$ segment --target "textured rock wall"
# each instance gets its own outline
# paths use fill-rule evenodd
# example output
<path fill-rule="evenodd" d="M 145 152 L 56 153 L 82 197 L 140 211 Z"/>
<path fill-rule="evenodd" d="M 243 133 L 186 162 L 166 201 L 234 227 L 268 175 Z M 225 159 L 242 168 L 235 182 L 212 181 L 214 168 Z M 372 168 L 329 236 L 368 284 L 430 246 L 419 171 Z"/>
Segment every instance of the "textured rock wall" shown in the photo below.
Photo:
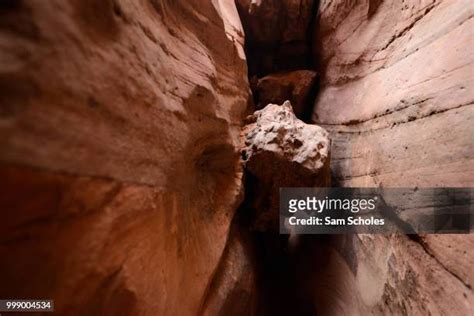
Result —
<path fill-rule="evenodd" d="M 473 144 L 474 124 L 474 72 L 472 48 L 474 44 L 473 4 L 470 0 L 428 1 L 361 1 L 323 0 L 320 4 L 315 39 L 318 44 L 314 53 L 322 71 L 321 90 L 315 105 L 313 120 L 328 130 L 333 140 L 331 167 L 338 184 L 344 186 L 472 187 L 474 183 L 474 148 Z M 474 245 L 473 235 L 448 236 L 423 236 L 358 236 L 331 250 L 327 282 L 314 282 L 314 293 L 327 292 L 325 303 L 319 298 L 319 309 L 331 306 L 328 310 L 337 313 L 359 310 L 361 315 L 367 312 L 387 314 L 451 314 L 468 315 L 473 313 L 474 299 L 472 288 L 474 282 L 472 249 Z M 333 282 L 337 273 L 344 276 L 339 284 Z"/>
<path fill-rule="evenodd" d="M 473 10 L 471 1 L 407 1 L 401 2 L 383 1 L 370 13 L 372 1 L 349 3 L 342 1 L 322 1 L 319 18 L 319 29 L 316 40 L 320 43 L 320 62 L 324 70 L 322 88 L 316 104 L 314 119 L 334 131 L 334 150 L 333 169 L 342 185 L 433 186 L 472 186 L 474 182 L 474 154 L 472 145 L 474 92 L 473 88 Z"/>
<path fill-rule="evenodd" d="M 233 1 L 194 1 L 53 0 L 49 1 L 2 1 L 0 8 L 0 205 L 2 219 L 0 227 L 0 298 L 53 298 L 57 314 L 96 315 L 100 314 L 193 315 L 203 308 L 209 311 L 225 304 L 226 295 L 213 295 L 213 278 L 223 254 L 232 218 L 241 197 L 241 173 L 237 149 L 241 118 L 248 100 L 248 86 L 243 49 L 243 33 Z M 246 252 L 238 256 L 230 256 L 234 264 L 233 276 L 219 292 L 231 291 L 240 273 L 245 273 L 246 284 L 252 281 L 251 269 L 237 268 L 241 263 L 247 268 Z"/>

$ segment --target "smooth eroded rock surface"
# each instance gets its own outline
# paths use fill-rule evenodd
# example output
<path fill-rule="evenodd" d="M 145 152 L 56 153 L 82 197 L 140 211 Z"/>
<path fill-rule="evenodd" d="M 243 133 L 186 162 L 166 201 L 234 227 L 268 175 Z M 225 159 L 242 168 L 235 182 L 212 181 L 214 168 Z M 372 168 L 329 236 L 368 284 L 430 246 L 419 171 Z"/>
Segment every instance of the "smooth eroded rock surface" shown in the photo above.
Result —
<path fill-rule="evenodd" d="M 241 198 L 241 171 L 238 150 L 241 117 L 247 105 L 248 89 L 245 58 L 243 54 L 243 34 L 234 1 L 192 1 L 53 0 L 49 1 L 5 1 L 0 6 L 0 209 L 2 215 L 0 241 L 0 298 L 52 298 L 58 315 L 99 315 L 120 313 L 131 315 L 196 315 L 213 290 L 210 286 L 224 251 L 232 217 Z M 233 256 L 233 265 L 240 266 L 239 256 Z"/>
<path fill-rule="evenodd" d="M 247 189 L 253 191 L 253 206 L 257 212 L 254 224 L 257 229 L 264 230 L 268 228 L 278 229 L 279 187 L 308 187 L 315 186 L 324 187 L 330 185 L 330 172 L 329 168 L 330 156 L 330 140 L 326 131 L 319 126 L 305 124 L 294 115 L 290 101 L 286 101 L 282 105 L 274 104 L 267 105 L 264 109 L 257 111 L 247 119 L 249 123 L 244 127 L 243 136 L 245 145 L 242 151 L 246 169 L 255 180 L 247 182 L 253 188 Z"/>
<path fill-rule="evenodd" d="M 355 186 L 393 185 L 402 186 L 474 186 L 474 149 L 472 141 L 473 132 L 474 72 L 472 48 L 474 44 L 473 17 L 472 1 L 457 0 L 453 1 L 407 1 L 403 2 L 371 1 L 364 3 L 347 3 L 343 1 L 321 1 L 317 36 L 322 74 L 320 94 L 315 104 L 314 120 L 331 131 L 334 138 L 333 169 L 342 185 Z"/>
<path fill-rule="evenodd" d="M 324 0 L 320 4 L 315 35 L 315 55 L 321 67 L 321 90 L 315 105 L 313 120 L 329 131 L 333 141 L 331 167 L 338 185 L 344 186 L 423 187 L 472 187 L 474 183 L 474 84 L 474 72 L 472 48 L 474 44 L 473 1 L 374 1 L 356 2 Z M 332 256 L 332 273 L 339 270 L 344 283 L 320 282 L 322 290 L 331 289 L 336 295 L 332 307 L 342 313 L 357 310 L 362 314 L 399 314 L 468 315 L 473 313 L 472 268 L 474 261 L 472 250 L 473 236 L 428 235 L 409 238 L 405 236 L 361 236 L 351 241 L 352 259 L 341 260 L 340 253 L 348 253 L 342 248 L 338 248 L 339 253 Z"/>

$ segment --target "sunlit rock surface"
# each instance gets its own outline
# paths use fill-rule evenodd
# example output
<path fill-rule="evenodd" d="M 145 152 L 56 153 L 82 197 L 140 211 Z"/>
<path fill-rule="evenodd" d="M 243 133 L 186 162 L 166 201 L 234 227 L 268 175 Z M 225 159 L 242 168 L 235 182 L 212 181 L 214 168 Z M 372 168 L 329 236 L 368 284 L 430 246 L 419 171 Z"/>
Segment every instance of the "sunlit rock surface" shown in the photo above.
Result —
<path fill-rule="evenodd" d="M 315 104 L 313 120 L 329 131 L 333 140 L 331 167 L 338 186 L 424 187 L 472 187 L 474 183 L 474 85 L 474 72 L 472 48 L 474 44 L 473 1 L 368 1 L 356 2 L 324 0 L 320 2 L 314 40 L 315 57 L 321 68 L 321 90 Z M 471 268 L 474 264 L 472 250 L 474 239 L 472 235 L 433 235 L 409 237 L 405 236 L 377 236 L 358 236 L 332 251 L 327 280 L 315 279 L 311 284 L 322 292 L 333 292 L 326 295 L 327 300 L 318 299 L 320 309 L 338 314 L 359 311 L 362 316 L 368 313 L 383 314 L 447 315 L 451 314 L 468 315 L 473 313 L 474 295 L 472 290 L 474 275 Z M 341 283 L 329 278 L 338 274 Z"/>

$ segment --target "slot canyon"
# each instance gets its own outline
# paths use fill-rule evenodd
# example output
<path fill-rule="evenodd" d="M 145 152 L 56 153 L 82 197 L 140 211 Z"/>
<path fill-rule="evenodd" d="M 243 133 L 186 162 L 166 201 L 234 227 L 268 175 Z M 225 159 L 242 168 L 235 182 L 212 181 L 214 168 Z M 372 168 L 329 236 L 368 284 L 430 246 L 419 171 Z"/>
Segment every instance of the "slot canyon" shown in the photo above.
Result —
<path fill-rule="evenodd" d="M 52 299 L 57 315 L 474 315 L 474 234 L 388 234 L 282 235 L 278 228 L 279 188 L 284 187 L 359 187 L 474 188 L 474 1 L 468 0 L 121 0 L 1 0 L 0 9 L 0 299 Z"/>

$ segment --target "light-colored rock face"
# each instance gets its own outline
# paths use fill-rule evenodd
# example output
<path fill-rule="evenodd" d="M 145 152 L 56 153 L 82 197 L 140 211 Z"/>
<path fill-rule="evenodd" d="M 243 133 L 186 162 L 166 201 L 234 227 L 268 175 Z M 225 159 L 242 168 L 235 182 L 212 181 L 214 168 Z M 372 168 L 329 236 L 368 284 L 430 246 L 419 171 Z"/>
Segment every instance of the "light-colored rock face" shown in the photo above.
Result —
<path fill-rule="evenodd" d="M 329 153 L 330 141 L 328 137 L 328 133 L 322 128 L 316 125 L 309 125 L 302 122 L 294 115 L 290 101 L 285 101 L 282 105 L 274 104 L 269 104 L 263 109 L 255 112 L 248 120 L 255 122 L 245 127 L 246 161 L 246 165 L 252 173 L 258 173 L 261 171 L 257 168 L 253 169 L 253 165 L 261 161 L 255 157 L 269 153 L 275 157 L 268 161 L 285 161 L 289 164 L 296 163 L 301 167 L 305 169 L 309 176 L 319 173 L 322 168 L 329 162 Z"/>
<path fill-rule="evenodd" d="M 8 1 L 0 7 L 0 162 L 0 207 L 2 214 L 0 257 L 0 297 L 25 298 L 46 297 L 54 299 L 57 313 L 86 315 L 123 313 L 153 315 L 194 315 L 202 308 L 227 239 L 230 222 L 241 195 L 241 174 L 238 150 L 240 122 L 248 100 L 248 87 L 243 49 L 243 33 L 233 1 L 51 1 Z"/>
<path fill-rule="evenodd" d="M 329 169 L 330 151 L 330 142 L 327 131 L 318 126 L 305 124 L 294 115 L 290 101 L 286 101 L 281 105 L 271 103 L 248 118 L 249 124 L 244 127 L 243 134 L 245 146 L 242 153 L 247 171 L 256 178 L 254 182 L 248 184 L 254 186 L 256 191 L 253 195 L 257 197 L 253 204 L 257 212 L 255 227 L 263 230 L 269 226 L 278 228 L 279 187 L 308 187 L 315 186 L 324 187 L 330 185 L 330 173 Z"/>
<path fill-rule="evenodd" d="M 316 71 L 306 70 L 299 70 L 295 71 L 271 74 L 259 79 L 253 92 L 257 99 L 258 103 L 257 107 L 261 108 L 270 103 L 280 104 L 287 100 L 291 101 L 295 115 L 300 119 L 305 116 L 312 94 L 314 97 L 314 92 L 317 75 Z"/>
<path fill-rule="evenodd" d="M 430 235 L 430 238 L 439 238 L 437 251 L 441 250 L 442 255 L 426 248 L 402 235 L 389 236 L 375 235 L 334 235 L 331 243 L 317 243 L 299 252 L 301 265 L 301 278 L 306 285 L 301 287 L 306 289 L 307 297 L 311 297 L 315 303 L 318 314 L 329 315 L 471 315 L 473 304 L 472 290 L 467 286 L 472 280 L 472 266 L 472 254 L 468 253 L 473 246 L 473 239 L 463 235 L 444 236 Z M 448 256 L 451 260 L 445 261 Z M 461 269 L 465 270 L 459 274 Z"/>
<path fill-rule="evenodd" d="M 321 92 L 315 106 L 314 119 L 334 132 L 334 152 L 333 169 L 341 184 L 351 186 L 474 186 L 474 149 L 472 145 L 474 91 L 473 87 L 474 73 L 472 1 L 381 1 L 377 8 L 371 9 L 369 3 L 350 4 L 343 1 L 321 1 L 319 29 L 316 40 L 320 41 L 319 54 L 323 68 Z"/>
<path fill-rule="evenodd" d="M 426 187 L 472 187 L 474 183 L 474 148 L 473 144 L 474 124 L 474 72 L 472 48 L 474 44 L 473 1 L 375 1 L 357 2 L 321 0 L 315 41 L 319 41 L 317 54 L 322 68 L 322 82 L 320 94 L 316 101 L 313 119 L 329 131 L 333 140 L 331 167 L 339 186 Z M 354 260 L 344 262 L 336 252 L 332 256 L 330 276 L 338 271 L 344 281 L 335 288 L 320 281 L 320 290 L 331 289 L 338 294 L 332 303 L 333 310 L 359 310 L 361 315 L 368 313 L 396 314 L 471 315 L 474 309 L 473 278 L 472 268 L 474 261 L 472 252 L 473 236 L 428 235 L 410 239 L 405 236 L 361 236 L 350 242 Z M 348 262 L 352 269 L 343 268 Z"/>

